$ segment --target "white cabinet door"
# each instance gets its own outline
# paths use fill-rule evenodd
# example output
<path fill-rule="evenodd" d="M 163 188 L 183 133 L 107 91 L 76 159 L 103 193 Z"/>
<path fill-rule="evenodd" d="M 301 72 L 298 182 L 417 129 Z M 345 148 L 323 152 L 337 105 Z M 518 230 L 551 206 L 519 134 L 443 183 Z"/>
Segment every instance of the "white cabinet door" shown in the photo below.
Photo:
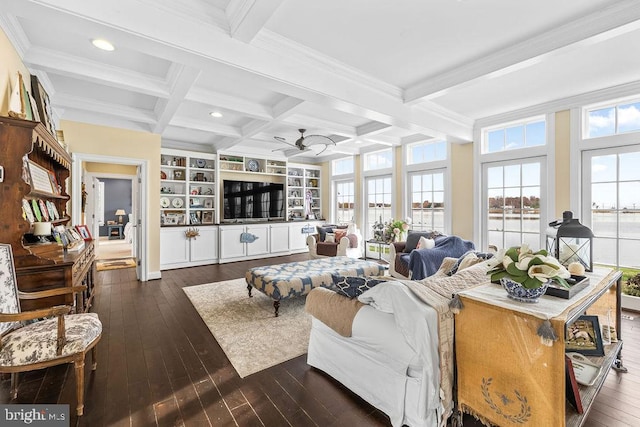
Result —
<path fill-rule="evenodd" d="M 290 226 L 287 224 L 274 224 L 270 226 L 270 253 L 276 253 L 289 252 L 289 242 Z"/>
<path fill-rule="evenodd" d="M 311 233 L 306 233 L 303 231 L 310 231 L 312 226 L 306 222 L 297 222 L 290 224 L 290 250 L 296 252 L 301 252 L 307 250 L 306 238 L 310 234 L 314 234 L 315 231 Z"/>
<path fill-rule="evenodd" d="M 186 228 L 182 227 L 162 227 L 160 234 L 160 259 L 161 269 L 174 264 L 187 263 L 189 260 L 189 243 L 184 234 Z"/>
<path fill-rule="evenodd" d="M 224 259 L 242 257 L 246 256 L 246 243 L 241 243 L 241 235 L 245 230 L 245 226 L 221 226 L 219 230 L 220 242 L 220 258 Z"/>
<path fill-rule="evenodd" d="M 213 226 L 209 227 L 200 227 L 199 230 L 200 236 L 190 239 L 190 254 L 191 261 L 215 261 L 218 257 L 218 228 Z"/>
<path fill-rule="evenodd" d="M 257 237 L 257 239 L 250 243 L 246 243 L 246 256 L 253 256 L 267 254 L 269 253 L 269 225 L 265 224 L 257 224 L 255 225 L 250 225 L 246 226 L 246 232 L 251 234 Z"/>

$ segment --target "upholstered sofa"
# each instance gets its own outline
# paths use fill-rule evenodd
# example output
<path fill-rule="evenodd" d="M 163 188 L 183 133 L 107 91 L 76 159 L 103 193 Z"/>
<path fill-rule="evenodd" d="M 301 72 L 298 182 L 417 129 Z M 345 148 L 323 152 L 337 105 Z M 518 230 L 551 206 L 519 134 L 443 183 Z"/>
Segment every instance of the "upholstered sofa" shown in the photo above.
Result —
<path fill-rule="evenodd" d="M 307 243 L 309 250 L 309 254 L 312 259 L 324 257 L 345 256 L 352 258 L 361 258 L 363 255 L 362 235 L 354 224 L 345 227 L 329 226 L 318 227 L 318 233 L 307 236 Z"/>
<path fill-rule="evenodd" d="M 390 275 L 397 278 L 419 280 L 432 275 L 437 271 L 445 257 L 460 257 L 467 251 L 476 249 L 473 242 L 462 239 L 457 236 L 450 236 L 442 235 L 436 232 L 409 232 L 406 242 L 394 242 L 390 244 Z M 425 247 L 418 247 L 421 236 L 429 242 Z"/>

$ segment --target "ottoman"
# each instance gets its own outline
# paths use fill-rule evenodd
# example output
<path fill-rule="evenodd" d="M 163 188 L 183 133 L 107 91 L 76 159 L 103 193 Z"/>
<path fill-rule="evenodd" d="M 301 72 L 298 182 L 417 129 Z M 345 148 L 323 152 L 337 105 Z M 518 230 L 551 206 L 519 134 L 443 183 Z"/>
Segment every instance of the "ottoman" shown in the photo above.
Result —
<path fill-rule="evenodd" d="M 337 274 L 345 276 L 374 276 L 383 275 L 389 266 L 379 264 L 375 262 L 345 257 L 329 257 L 305 261 L 273 265 L 253 268 L 247 271 L 245 277 L 250 298 L 253 287 L 273 299 L 274 303 L 275 314 L 277 318 L 281 300 L 306 295 L 315 287 L 329 287 L 333 286 L 332 274 Z"/>

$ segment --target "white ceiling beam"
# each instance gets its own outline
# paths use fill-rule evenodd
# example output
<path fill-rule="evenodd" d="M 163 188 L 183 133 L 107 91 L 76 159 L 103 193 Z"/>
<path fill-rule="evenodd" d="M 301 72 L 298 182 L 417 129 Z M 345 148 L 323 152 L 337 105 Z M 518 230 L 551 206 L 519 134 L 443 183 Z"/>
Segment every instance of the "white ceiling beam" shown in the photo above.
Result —
<path fill-rule="evenodd" d="M 185 66 L 173 63 L 170 68 L 168 75 L 168 79 L 170 82 L 170 99 L 164 99 L 160 98 L 156 103 L 155 112 L 157 116 L 157 122 L 154 128 L 154 133 L 161 134 L 177 111 L 184 100 L 186 95 L 197 79 L 200 73 L 200 70 Z"/>
<path fill-rule="evenodd" d="M 374 135 L 382 132 L 392 127 L 389 124 L 372 121 L 367 123 L 356 128 L 356 135 L 361 136 Z"/>
<path fill-rule="evenodd" d="M 175 117 L 170 121 L 169 125 L 172 126 L 198 130 L 226 136 L 229 136 L 237 138 L 241 136 L 240 131 L 236 128 L 231 126 L 219 124 L 183 117 Z"/>
<path fill-rule="evenodd" d="M 283 2 L 283 0 L 230 0 L 226 9 L 229 25 L 231 37 L 249 44 L 253 39 L 264 26 L 273 14 Z"/>
<path fill-rule="evenodd" d="M 315 117 L 311 117 L 301 113 L 297 113 L 299 114 L 293 115 L 282 121 L 285 124 L 300 129 L 300 128 L 309 130 L 314 129 L 322 129 L 322 134 L 332 133 L 339 135 L 350 137 L 354 137 L 356 133 L 354 126 L 342 125 L 335 122 L 321 119 Z"/>
<path fill-rule="evenodd" d="M 61 19 L 71 25 L 87 26 L 87 22 L 100 26 L 114 42 L 123 45 L 133 45 L 156 56 L 202 68 L 204 73 L 213 61 L 252 72 L 260 79 L 267 79 L 271 88 L 279 92 L 328 107 L 420 133 L 444 133 L 468 140 L 472 139 L 472 126 L 416 110 L 404 103 L 400 89 L 360 72 L 297 43 L 274 34 L 263 29 L 249 45 L 230 37 L 213 24 L 207 25 L 197 20 L 185 18 L 158 8 L 149 8 L 147 3 L 139 0 L 111 0 L 109 8 L 96 8 L 92 3 L 81 0 L 37 0 L 37 5 L 47 5 L 37 11 L 45 19 L 50 15 L 51 19 Z M 7 7 L 10 13 L 23 14 L 28 17 L 34 4 L 31 0 L 10 3 Z M 138 16 L 146 16 L 143 21 Z"/>
<path fill-rule="evenodd" d="M 87 81 L 158 97 L 169 98 L 169 92 L 166 81 L 162 78 L 106 65 L 102 63 L 94 62 L 81 58 L 47 49 L 32 47 L 24 55 L 23 62 L 28 66 L 52 73 Z"/>
<path fill-rule="evenodd" d="M 238 97 L 225 94 L 215 91 L 195 86 L 193 86 L 186 95 L 185 100 L 200 103 L 206 105 L 240 113 L 247 116 L 257 119 L 265 120 L 269 120 L 273 118 L 270 108 L 264 106 L 258 103 L 251 102 Z"/>
<path fill-rule="evenodd" d="M 455 88 L 460 88 L 485 80 L 512 72 L 537 63 L 552 55 L 558 55 L 582 46 L 603 41 L 640 28 L 640 3 L 636 0 L 621 0 L 598 11 L 516 44 L 478 59 L 457 65 L 437 75 L 430 76 L 404 91 L 404 102 L 410 103 L 423 98 L 432 99 L 447 93 Z"/>
<path fill-rule="evenodd" d="M 88 111 L 102 115 L 107 115 L 141 123 L 144 123 L 152 125 L 156 125 L 156 117 L 153 111 L 126 106 L 119 104 L 115 104 L 97 101 L 98 100 L 57 93 L 55 100 L 56 106 L 70 110 L 70 109 Z"/>
<path fill-rule="evenodd" d="M 290 97 L 286 97 L 286 98 L 278 102 L 271 107 L 272 113 L 272 117 L 275 119 L 281 120 L 295 113 L 298 108 L 301 107 L 304 102 L 306 102 L 301 99 Z"/>

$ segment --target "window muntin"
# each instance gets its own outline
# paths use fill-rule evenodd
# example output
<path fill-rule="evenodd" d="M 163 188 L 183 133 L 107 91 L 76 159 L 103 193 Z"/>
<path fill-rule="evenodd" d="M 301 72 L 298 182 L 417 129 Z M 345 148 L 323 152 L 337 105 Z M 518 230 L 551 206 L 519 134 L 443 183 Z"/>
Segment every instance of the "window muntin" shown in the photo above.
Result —
<path fill-rule="evenodd" d="M 355 190 L 354 181 L 337 181 L 334 183 L 335 187 L 335 219 L 337 223 L 343 223 L 355 221 Z"/>
<path fill-rule="evenodd" d="M 531 147 L 546 145 L 546 121 L 542 118 L 535 118 L 518 123 L 514 123 L 507 126 L 495 127 L 484 130 L 483 135 L 483 153 L 485 154 Z"/>
<path fill-rule="evenodd" d="M 494 245 L 500 248 L 506 248 L 524 243 L 528 243 L 532 248 L 539 248 L 541 244 L 542 223 L 541 219 L 542 163 L 536 160 L 530 161 L 517 160 L 498 164 L 485 164 L 486 197 L 484 202 L 486 213 L 485 229 L 487 230 L 487 245 Z"/>
<path fill-rule="evenodd" d="M 380 220 L 384 222 L 392 219 L 392 208 L 391 204 L 392 198 L 392 183 L 391 176 L 379 176 L 375 177 L 370 177 L 365 180 L 366 195 L 366 209 L 365 216 L 366 220 L 365 229 L 368 238 L 373 238 L 372 232 L 374 223 Z"/>
<path fill-rule="evenodd" d="M 393 167 L 393 156 L 392 149 L 390 148 L 385 150 L 368 153 L 364 155 L 364 171 L 383 169 Z"/>
<path fill-rule="evenodd" d="M 407 146 L 407 164 L 410 165 L 437 161 L 446 160 L 447 156 L 447 145 L 446 141 L 430 141 L 428 142 L 420 142 L 409 144 Z"/>
<path fill-rule="evenodd" d="M 412 221 L 412 230 L 428 231 L 435 230 L 445 233 L 445 203 L 444 199 L 445 195 L 444 171 L 435 171 L 433 172 L 417 172 L 410 175 L 410 217 Z"/>
<path fill-rule="evenodd" d="M 332 161 L 332 176 L 341 175 L 354 174 L 354 157 L 347 157 L 345 158 L 337 159 Z"/>
<path fill-rule="evenodd" d="M 606 106 L 600 106 L 596 108 L 585 108 L 585 138 L 593 138 L 640 131 L 640 101 L 629 102 L 624 102 Z"/>

